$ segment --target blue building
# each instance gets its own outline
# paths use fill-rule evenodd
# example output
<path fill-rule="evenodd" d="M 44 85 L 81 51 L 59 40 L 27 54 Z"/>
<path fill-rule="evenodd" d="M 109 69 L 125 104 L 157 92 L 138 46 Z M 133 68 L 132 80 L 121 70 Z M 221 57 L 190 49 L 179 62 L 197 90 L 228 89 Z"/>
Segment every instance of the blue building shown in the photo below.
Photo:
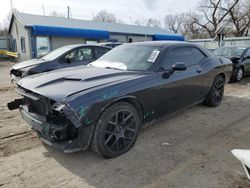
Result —
<path fill-rule="evenodd" d="M 14 13 L 12 17 L 9 29 L 9 32 L 11 36 L 12 51 L 18 51 L 21 61 L 37 57 L 50 51 L 65 45 L 82 43 L 114 41 L 125 42 L 132 42 L 156 40 L 184 40 L 183 36 L 175 34 L 163 29 L 154 27 L 148 27 L 132 25 L 111 23 L 107 23 L 83 20 L 44 16 L 21 13 Z"/>

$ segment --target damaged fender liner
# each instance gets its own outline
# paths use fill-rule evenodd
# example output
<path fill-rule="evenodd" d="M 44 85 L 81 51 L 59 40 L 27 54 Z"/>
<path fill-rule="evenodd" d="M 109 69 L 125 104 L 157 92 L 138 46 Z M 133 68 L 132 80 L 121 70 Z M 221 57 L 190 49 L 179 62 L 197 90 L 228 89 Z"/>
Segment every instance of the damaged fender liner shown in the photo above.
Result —
<path fill-rule="evenodd" d="M 72 109 L 69 109 L 71 108 L 67 105 L 64 105 L 63 111 L 64 113 L 67 117 L 68 118 L 69 118 L 73 125 L 77 128 L 81 127 L 82 125 L 81 121 L 79 119 Z"/>

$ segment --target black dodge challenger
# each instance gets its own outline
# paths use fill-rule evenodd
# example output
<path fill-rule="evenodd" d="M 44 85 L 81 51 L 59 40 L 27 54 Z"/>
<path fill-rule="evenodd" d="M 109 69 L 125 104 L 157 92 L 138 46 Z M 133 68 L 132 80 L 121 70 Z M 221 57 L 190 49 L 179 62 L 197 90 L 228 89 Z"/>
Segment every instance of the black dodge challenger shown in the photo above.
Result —
<path fill-rule="evenodd" d="M 89 148 L 106 158 L 116 157 L 128 151 L 134 144 L 141 128 L 162 116 L 204 101 L 204 105 L 215 107 L 221 103 L 224 91 L 224 85 L 228 82 L 232 72 L 232 65 L 230 60 L 215 56 L 203 48 L 192 44 L 181 42 L 142 42 L 138 43 L 127 44 L 117 47 L 89 65 L 76 68 L 68 68 L 23 78 L 17 82 L 17 91 L 23 97 L 7 104 L 10 110 L 19 108 L 23 118 L 27 123 L 37 134 L 40 139 L 47 144 L 58 148 L 67 153 L 81 150 L 85 150 Z"/>

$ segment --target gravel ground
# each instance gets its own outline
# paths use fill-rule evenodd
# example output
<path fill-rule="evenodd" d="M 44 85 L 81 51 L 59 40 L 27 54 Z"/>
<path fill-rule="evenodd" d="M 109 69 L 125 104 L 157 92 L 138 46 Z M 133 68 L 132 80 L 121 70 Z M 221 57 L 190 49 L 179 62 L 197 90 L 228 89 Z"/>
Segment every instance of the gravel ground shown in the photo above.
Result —
<path fill-rule="evenodd" d="M 228 85 L 225 92 L 225 97 L 221 105 L 216 108 L 210 108 L 200 105 L 194 107 L 181 112 L 169 118 L 143 130 L 140 134 L 134 148 L 124 155 L 113 159 L 106 160 L 89 151 L 70 154 L 65 154 L 52 148 L 43 145 L 37 138 L 35 134 L 28 129 L 17 110 L 9 112 L 5 104 L 18 96 L 15 92 L 13 84 L 10 83 L 9 70 L 11 63 L 7 62 L 0 62 L 0 166 L 0 187 L 62 187 L 141 187 L 185 187 L 189 188 L 204 187 L 242 188 L 250 187 L 240 162 L 229 152 L 235 148 L 249 149 L 250 137 L 250 78 L 245 78 L 242 82 Z"/>

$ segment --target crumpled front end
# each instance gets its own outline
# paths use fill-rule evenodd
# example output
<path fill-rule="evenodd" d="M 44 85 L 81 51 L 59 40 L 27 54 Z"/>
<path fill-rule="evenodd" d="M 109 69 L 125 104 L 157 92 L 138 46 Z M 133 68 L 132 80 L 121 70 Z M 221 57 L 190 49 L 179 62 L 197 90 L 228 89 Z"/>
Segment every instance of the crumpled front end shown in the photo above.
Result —
<path fill-rule="evenodd" d="M 19 88 L 18 93 L 24 97 L 22 99 L 18 99 L 8 104 L 9 109 L 11 110 L 19 108 L 22 117 L 29 126 L 31 128 L 35 131 L 41 140 L 45 143 L 49 145 L 57 148 L 67 153 L 83 150 L 87 149 L 90 143 L 91 135 L 93 127 L 82 127 L 80 120 L 73 110 L 66 104 L 61 104 L 40 95 L 24 89 Z M 83 134 L 84 131 L 87 134 Z M 85 135 L 85 138 L 82 136 Z"/>
<path fill-rule="evenodd" d="M 16 69 L 12 68 L 10 71 L 11 81 L 13 83 L 17 83 L 20 79 L 32 74 L 35 74 L 31 72 L 29 66 L 28 68 L 24 69 L 26 68 L 22 69 Z"/>
<path fill-rule="evenodd" d="M 23 76 L 23 72 L 19 70 L 11 69 L 10 72 L 11 78 L 11 82 L 15 83 L 20 79 L 23 77 L 22 74 Z"/>

